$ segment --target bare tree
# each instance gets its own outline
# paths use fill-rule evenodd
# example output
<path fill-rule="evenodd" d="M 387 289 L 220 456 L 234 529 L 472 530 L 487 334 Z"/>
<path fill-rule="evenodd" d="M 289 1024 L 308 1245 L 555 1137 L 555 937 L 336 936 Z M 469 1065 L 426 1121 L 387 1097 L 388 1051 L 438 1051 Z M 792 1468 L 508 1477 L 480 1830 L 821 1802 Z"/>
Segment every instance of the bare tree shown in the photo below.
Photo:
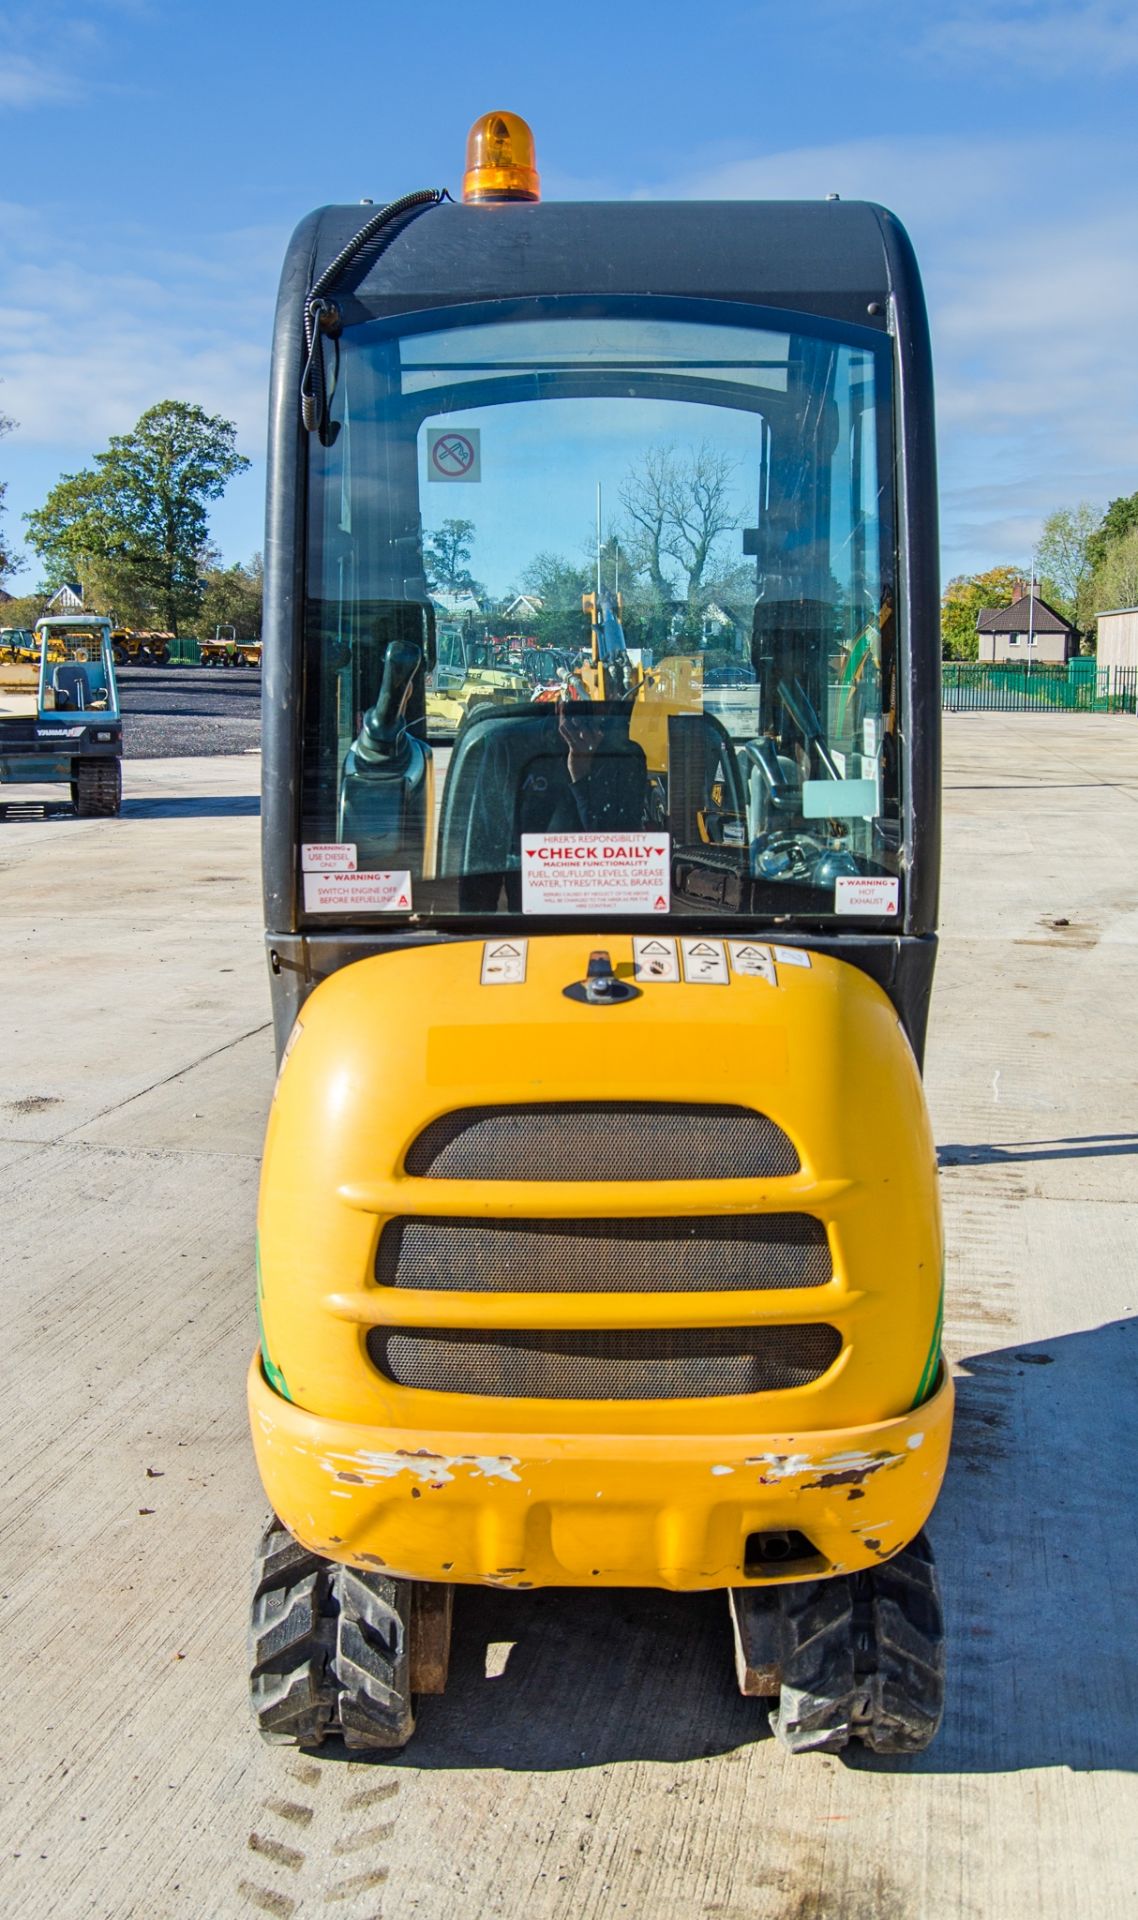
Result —
<path fill-rule="evenodd" d="M 672 585 L 663 570 L 666 531 L 669 527 L 677 481 L 674 455 L 669 447 L 650 448 L 641 468 L 630 471 L 622 485 L 619 496 L 630 523 L 625 533 L 624 543 L 634 568 L 646 576 L 655 594 L 663 602 L 672 597 Z"/>
<path fill-rule="evenodd" d="M 641 466 L 628 474 L 619 496 L 630 523 L 624 540 L 634 564 L 662 600 L 674 597 L 674 587 L 665 569 L 669 559 L 681 570 L 682 592 L 692 610 L 698 607 L 720 537 L 738 526 L 730 493 L 737 464 L 725 453 L 703 443 L 685 456 L 665 445 L 652 448 Z"/>
<path fill-rule="evenodd" d="M 728 455 L 703 443 L 676 472 L 671 493 L 669 517 L 663 547 L 686 573 L 688 606 L 696 606 L 715 544 L 721 535 L 736 528 L 739 522 L 732 511 L 731 482 L 737 466 Z"/>

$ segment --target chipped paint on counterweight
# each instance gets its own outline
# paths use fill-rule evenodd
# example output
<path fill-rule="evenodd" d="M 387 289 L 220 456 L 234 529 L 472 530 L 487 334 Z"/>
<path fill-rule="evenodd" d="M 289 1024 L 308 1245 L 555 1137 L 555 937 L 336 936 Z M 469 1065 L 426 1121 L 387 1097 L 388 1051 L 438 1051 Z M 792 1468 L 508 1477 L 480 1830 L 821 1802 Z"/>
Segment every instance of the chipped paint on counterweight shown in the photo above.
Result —
<path fill-rule="evenodd" d="M 321 1468 L 340 1482 L 373 1486 L 408 1472 L 420 1482 L 437 1488 L 454 1481 L 457 1471 L 464 1470 L 469 1478 L 520 1482 L 519 1458 L 512 1456 L 475 1455 L 447 1456 L 421 1451 L 398 1450 L 391 1452 L 333 1453 L 320 1461 Z"/>
<path fill-rule="evenodd" d="M 763 1468 L 760 1478 L 761 1484 L 771 1484 L 790 1479 L 796 1479 L 807 1473 L 816 1473 L 819 1477 L 805 1485 L 822 1488 L 846 1484 L 855 1485 L 874 1474 L 904 1464 L 907 1455 L 903 1453 L 848 1451 L 833 1453 L 817 1458 L 801 1453 L 791 1455 L 763 1454 L 748 1457 L 744 1464 Z"/>

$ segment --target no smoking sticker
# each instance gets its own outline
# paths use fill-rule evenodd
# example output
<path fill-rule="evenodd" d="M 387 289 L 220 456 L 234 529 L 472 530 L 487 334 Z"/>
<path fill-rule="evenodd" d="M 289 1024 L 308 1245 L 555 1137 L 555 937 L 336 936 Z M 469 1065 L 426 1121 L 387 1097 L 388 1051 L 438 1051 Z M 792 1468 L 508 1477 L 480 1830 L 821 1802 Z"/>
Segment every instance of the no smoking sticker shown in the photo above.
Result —
<path fill-rule="evenodd" d="M 454 429 L 427 429 L 427 476 L 429 482 L 480 482 L 481 473 L 480 428 Z"/>

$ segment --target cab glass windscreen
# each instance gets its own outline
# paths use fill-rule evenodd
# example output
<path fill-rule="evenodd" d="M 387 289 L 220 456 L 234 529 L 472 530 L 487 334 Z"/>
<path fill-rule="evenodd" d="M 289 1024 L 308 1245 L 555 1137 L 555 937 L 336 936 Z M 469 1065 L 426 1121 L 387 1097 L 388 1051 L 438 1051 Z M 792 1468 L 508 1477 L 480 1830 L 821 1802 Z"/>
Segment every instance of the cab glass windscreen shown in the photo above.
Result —
<path fill-rule="evenodd" d="M 584 300 L 527 300 L 349 327 L 340 340 L 328 446 L 311 437 L 306 578 L 301 862 L 304 911 L 313 921 L 495 916 L 559 921 L 608 915 L 645 922 L 712 914 L 757 921 L 854 915 L 878 923 L 901 916 L 894 597 L 895 549 L 889 343 L 869 332 L 714 303 L 644 300 L 597 312 Z"/>

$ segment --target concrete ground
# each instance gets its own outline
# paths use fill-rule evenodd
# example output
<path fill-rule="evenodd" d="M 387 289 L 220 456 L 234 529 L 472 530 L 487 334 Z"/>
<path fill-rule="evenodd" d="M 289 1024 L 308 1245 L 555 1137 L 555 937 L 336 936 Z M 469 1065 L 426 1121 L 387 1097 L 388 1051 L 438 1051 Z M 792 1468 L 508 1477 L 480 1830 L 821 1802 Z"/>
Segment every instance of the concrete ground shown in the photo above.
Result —
<path fill-rule="evenodd" d="M 1138 1109 L 1133 1061 L 1138 968 L 1138 726 L 1126 717 L 948 716 L 944 936 L 927 1067 L 941 1157 L 949 1250 L 948 1347 L 958 1373 L 959 1423 L 950 1474 L 933 1525 L 950 1621 L 950 1698 L 943 1732 L 927 1756 L 899 1763 L 785 1755 L 734 1689 L 722 1596 L 461 1593 L 450 1692 L 424 1705 L 416 1744 L 392 1765 L 309 1759 L 261 1746 L 247 1721 L 243 1643 L 248 1555 L 262 1503 L 246 1438 L 241 1379 L 253 1341 L 252 1235 L 258 1155 L 272 1072 L 257 888 L 256 758 L 134 761 L 122 822 L 10 816 L 0 827 L 5 1035 L 0 1082 L 5 1500 L 0 1525 L 4 1699 L 0 1876 L 6 1913 L 46 1920 L 167 1920 L 499 1916 L 529 1920 L 926 1920 L 926 1916 L 1128 1916 L 1138 1910 L 1138 1391 Z"/>

